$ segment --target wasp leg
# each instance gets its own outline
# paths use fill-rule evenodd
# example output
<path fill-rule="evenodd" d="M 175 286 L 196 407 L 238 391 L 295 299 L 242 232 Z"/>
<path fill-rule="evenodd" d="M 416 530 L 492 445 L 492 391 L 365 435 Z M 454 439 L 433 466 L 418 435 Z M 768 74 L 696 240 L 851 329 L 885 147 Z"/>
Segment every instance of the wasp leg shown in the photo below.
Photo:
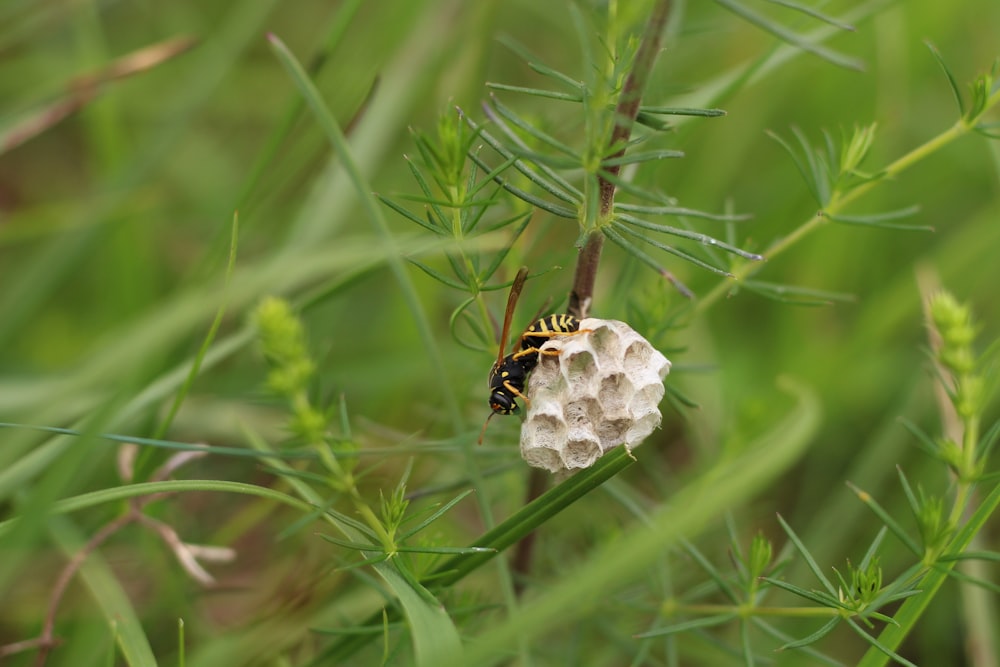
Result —
<path fill-rule="evenodd" d="M 512 394 L 517 397 L 522 399 L 526 405 L 531 403 L 528 397 L 515 387 L 511 385 L 509 381 L 504 381 L 503 386 Z"/>
<path fill-rule="evenodd" d="M 548 338 L 552 338 L 558 336 L 571 336 L 579 334 L 588 333 L 594 331 L 589 329 L 582 329 L 574 331 L 552 331 L 532 333 L 527 332 L 521 336 L 522 340 L 529 337 Z M 516 359 L 531 354 L 542 354 L 550 356 L 559 356 L 559 350 L 542 350 L 537 347 L 530 347 L 530 348 L 519 350 L 513 354 L 513 358 Z"/>
<path fill-rule="evenodd" d="M 576 329 L 578 330 L 566 331 L 551 330 L 547 331 L 526 331 L 521 335 L 521 339 L 530 338 L 548 338 L 560 336 L 572 336 L 585 333 L 589 333 L 593 331 L 589 329 Z"/>
<path fill-rule="evenodd" d="M 540 348 L 534 347 L 530 347 L 532 348 L 523 349 L 513 354 L 512 358 L 516 360 L 517 359 L 524 356 L 541 352 Z M 555 353 L 558 354 L 558 352 Z"/>
<path fill-rule="evenodd" d="M 537 347 L 533 347 L 521 350 L 514 354 L 512 358 L 516 359 L 531 354 L 540 354 L 548 356 L 559 356 L 560 352 L 559 350 L 555 350 L 549 349 L 543 350 Z"/>

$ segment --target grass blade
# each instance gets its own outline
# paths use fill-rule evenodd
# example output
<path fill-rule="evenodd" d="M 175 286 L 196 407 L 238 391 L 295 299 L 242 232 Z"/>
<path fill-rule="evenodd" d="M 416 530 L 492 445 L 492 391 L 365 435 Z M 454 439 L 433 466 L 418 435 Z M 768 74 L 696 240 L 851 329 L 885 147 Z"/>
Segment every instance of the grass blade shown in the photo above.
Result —
<path fill-rule="evenodd" d="M 91 553 L 80 569 L 79 575 L 100 609 L 106 621 L 115 627 L 115 640 L 125 663 L 131 667 L 155 667 L 159 664 L 129 596 L 107 563 L 97 553 Z M 80 552 L 86 542 L 66 520 L 54 520 L 51 525 L 51 536 L 67 554 Z"/>
<path fill-rule="evenodd" d="M 802 50 L 817 56 L 837 66 L 858 71 L 864 71 L 864 63 L 856 58 L 847 56 L 804 38 L 761 14 L 734 0 L 715 0 L 716 3 L 721 5 L 750 23 L 773 35 L 779 39 Z"/>
<path fill-rule="evenodd" d="M 366 214 L 385 248 L 396 249 L 399 242 L 389 229 L 370 187 L 352 156 L 344 134 L 307 74 L 289 50 L 275 35 L 271 34 L 268 39 L 274 53 L 300 91 L 330 143 L 339 156 L 357 192 Z M 443 359 L 437 341 L 412 282 L 407 275 L 402 256 L 397 252 L 390 252 L 387 256 L 388 263 L 394 275 L 419 332 L 432 369 L 444 368 Z M 462 414 L 454 391 L 446 382 L 439 392 L 457 430 L 462 430 Z"/>
<path fill-rule="evenodd" d="M 788 0 L 768 0 L 768 2 L 796 11 L 845 31 L 852 32 L 857 29 L 853 26 L 821 12 L 810 6 Z"/>

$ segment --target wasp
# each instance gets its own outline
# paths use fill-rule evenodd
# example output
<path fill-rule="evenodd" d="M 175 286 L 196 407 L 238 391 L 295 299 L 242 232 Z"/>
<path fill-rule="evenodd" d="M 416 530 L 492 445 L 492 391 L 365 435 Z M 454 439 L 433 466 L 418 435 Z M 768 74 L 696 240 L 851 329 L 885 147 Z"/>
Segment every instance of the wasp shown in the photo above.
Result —
<path fill-rule="evenodd" d="M 490 418 L 495 414 L 508 415 L 517 413 L 520 409 L 515 399 L 520 398 L 527 404 L 528 400 L 523 393 L 528 376 L 538 363 L 540 354 L 558 354 L 558 351 L 544 351 L 539 348 L 553 337 L 581 333 L 578 318 L 568 314 L 555 314 L 539 319 L 526 329 L 520 338 L 520 344 L 508 355 L 504 355 L 514 311 L 528 273 L 527 268 L 522 268 L 515 277 L 508 298 L 500 340 L 498 357 L 489 374 L 489 385 L 490 393 L 489 404 L 492 411 L 483 427 L 483 434 Z"/>

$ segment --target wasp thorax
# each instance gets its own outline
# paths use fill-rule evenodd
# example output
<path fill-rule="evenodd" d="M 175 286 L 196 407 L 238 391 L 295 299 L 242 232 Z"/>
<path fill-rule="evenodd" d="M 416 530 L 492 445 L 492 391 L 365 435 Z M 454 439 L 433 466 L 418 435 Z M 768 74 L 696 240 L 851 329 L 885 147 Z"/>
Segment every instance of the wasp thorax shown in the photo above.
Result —
<path fill-rule="evenodd" d="M 540 354 L 538 364 L 527 382 L 527 396 L 531 399 L 521 433 L 521 454 L 529 464 L 556 472 L 590 467 L 606 452 L 617 446 L 636 447 L 660 424 L 662 418 L 658 405 L 664 394 L 663 379 L 669 371 L 671 363 L 645 339 L 623 322 L 610 320 L 588 319 L 579 323 L 580 334 L 551 339 L 542 348 L 559 354 Z"/>

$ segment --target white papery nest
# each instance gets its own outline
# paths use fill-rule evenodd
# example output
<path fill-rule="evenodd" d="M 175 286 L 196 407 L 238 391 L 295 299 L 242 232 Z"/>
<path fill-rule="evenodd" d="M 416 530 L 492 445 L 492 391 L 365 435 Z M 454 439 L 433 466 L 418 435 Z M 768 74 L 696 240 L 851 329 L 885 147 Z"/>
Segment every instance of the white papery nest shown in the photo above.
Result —
<path fill-rule="evenodd" d="M 522 456 L 530 465 L 559 472 L 591 467 L 605 452 L 622 445 L 630 450 L 640 444 L 662 421 L 658 405 L 664 394 L 663 379 L 669 371 L 671 362 L 625 322 L 588 318 L 580 323 L 580 334 L 555 337 L 542 346 L 538 364 L 530 376 L 526 389 L 530 402 L 521 432 L 520 448 Z"/>

